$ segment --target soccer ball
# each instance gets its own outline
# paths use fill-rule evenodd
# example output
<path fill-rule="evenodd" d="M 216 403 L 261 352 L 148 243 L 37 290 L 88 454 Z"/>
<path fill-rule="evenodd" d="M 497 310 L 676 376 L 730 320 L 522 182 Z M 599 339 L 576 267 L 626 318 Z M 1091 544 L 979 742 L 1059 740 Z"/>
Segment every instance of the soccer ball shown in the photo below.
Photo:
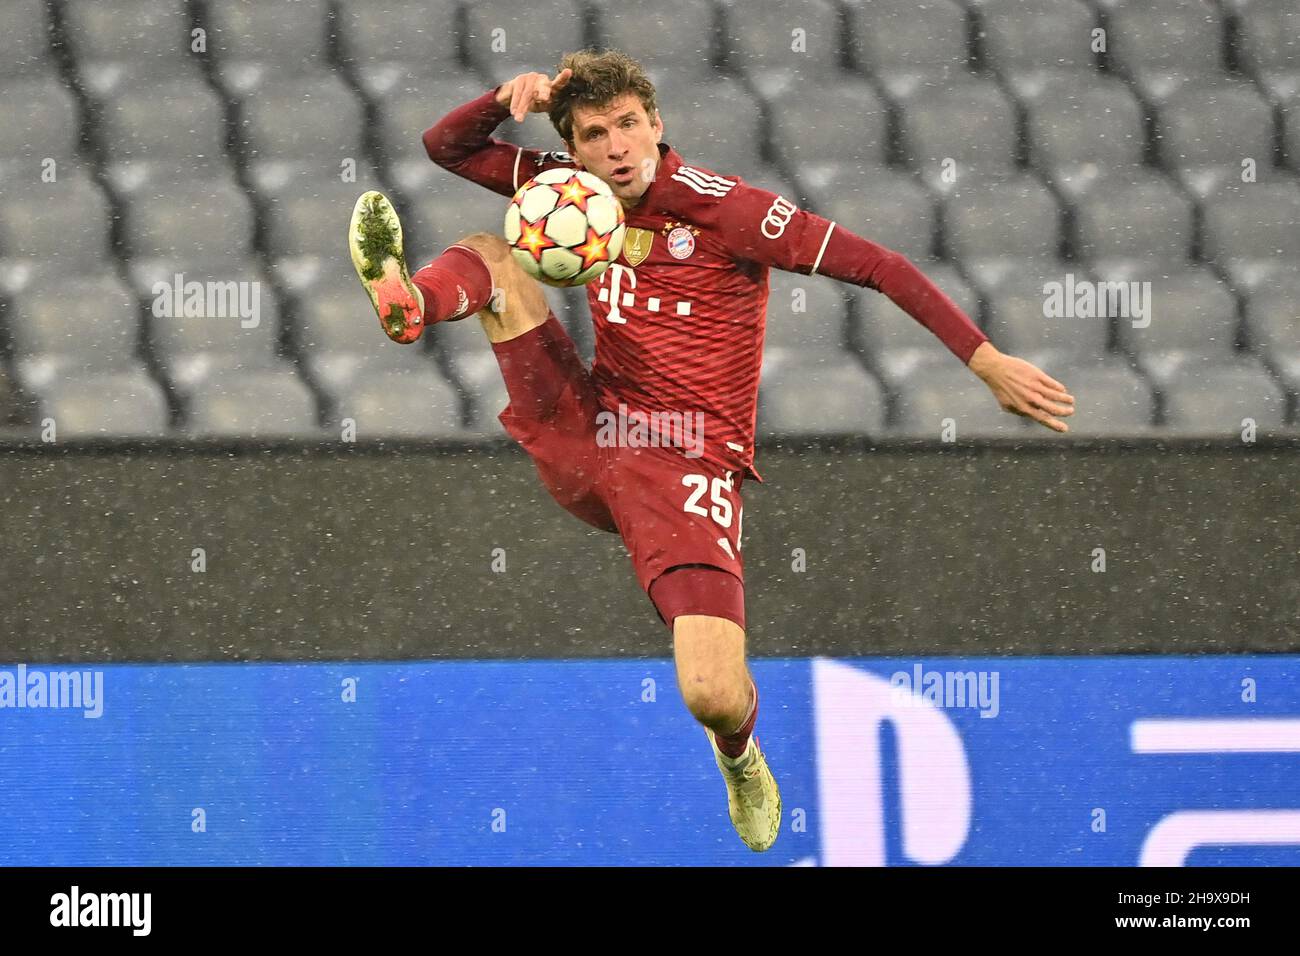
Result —
<path fill-rule="evenodd" d="M 557 168 L 543 171 L 520 187 L 511 200 L 506 212 L 504 234 L 515 260 L 526 273 L 549 285 L 563 287 L 583 285 L 600 276 L 621 251 L 625 233 L 624 213 L 620 203 L 606 184 L 590 172 L 566 168 Z"/>

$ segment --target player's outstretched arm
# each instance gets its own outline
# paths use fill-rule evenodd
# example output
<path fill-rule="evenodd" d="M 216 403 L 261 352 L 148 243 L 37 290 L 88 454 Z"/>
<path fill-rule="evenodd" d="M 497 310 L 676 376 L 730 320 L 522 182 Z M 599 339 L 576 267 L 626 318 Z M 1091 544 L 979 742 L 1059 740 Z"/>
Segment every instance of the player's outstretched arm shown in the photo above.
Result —
<path fill-rule="evenodd" d="M 999 352 L 989 341 L 978 345 L 967 366 L 986 383 L 1003 409 L 1009 412 L 1030 418 L 1058 432 L 1068 432 L 1068 425 L 1059 419 L 1074 414 L 1074 399 L 1066 390 L 1065 386 L 1025 360 Z"/>
<path fill-rule="evenodd" d="M 491 133 L 512 113 L 521 122 L 528 113 L 549 110 L 552 93 L 568 83 L 572 71 L 565 70 L 553 80 L 540 73 L 521 74 L 482 96 L 453 110 L 423 133 L 423 143 L 428 157 L 439 166 L 505 196 L 511 196 L 521 183 L 545 168 L 572 163 L 567 155 L 528 149 L 496 139 Z"/>

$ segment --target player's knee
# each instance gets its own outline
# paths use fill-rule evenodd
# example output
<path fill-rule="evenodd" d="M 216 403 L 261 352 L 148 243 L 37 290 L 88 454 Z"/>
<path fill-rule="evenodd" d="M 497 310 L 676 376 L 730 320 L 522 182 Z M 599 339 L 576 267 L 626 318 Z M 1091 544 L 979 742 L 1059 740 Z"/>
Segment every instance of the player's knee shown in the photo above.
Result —
<path fill-rule="evenodd" d="M 685 678 L 681 687 L 682 696 L 688 710 L 698 722 L 712 729 L 728 731 L 744 719 L 744 712 L 748 704 L 748 683 L 740 683 L 720 675 L 714 676 L 698 674 Z"/>

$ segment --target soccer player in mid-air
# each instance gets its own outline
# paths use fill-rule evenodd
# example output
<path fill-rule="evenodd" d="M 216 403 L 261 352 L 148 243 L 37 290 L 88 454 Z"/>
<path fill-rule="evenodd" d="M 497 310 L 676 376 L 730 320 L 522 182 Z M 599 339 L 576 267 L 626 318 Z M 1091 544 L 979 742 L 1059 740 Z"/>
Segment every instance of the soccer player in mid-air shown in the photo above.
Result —
<path fill-rule="evenodd" d="M 672 633 L 678 684 L 686 706 L 707 733 L 728 790 L 729 815 L 744 844 L 759 852 L 773 845 L 782 822 L 779 790 L 754 733 L 759 696 L 745 660 L 741 488 L 744 478 L 761 480 L 752 467 L 769 268 L 823 275 L 879 291 L 936 335 L 988 387 L 1001 407 L 1063 433 L 1074 403 L 1064 386 L 1024 360 L 1000 353 L 956 305 L 904 257 L 739 178 L 690 163 L 667 144 L 653 86 L 637 62 L 616 51 L 565 54 L 556 75 L 525 73 L 451 112 L 422 135 L 430 160 L 507 198 L 539 172 L 556 167 L 585 169 L 607 184 L 624 207 L 627 231 L 621 254 L 587 290 L 595 335 L 595 364 L 587 369 L 536 282 L 514 261 L 501 234 L 468 234 L 411 276 L 407 273 L 398 216 L 384 195 L 368 191 L 356 204 L 348 236 L 354 264 L 390 339 L 411 344 L 430 324 L 478 315 L 504 376 L 509 402 L 499 421 L 532 458 L 544 486 L 563 507 L 592 526 L 622 535 L 641 586 Z M 702 448 L 687 454 L 666 439 L 623 448 L 602 439 L 596 420 L 620 408 L 659 421 L 704 421 Z M 547 112 L 567 151 L 539 151 L 508 144 L 490 135 L 508 116 L 522 122 L 529 112 Z"/>

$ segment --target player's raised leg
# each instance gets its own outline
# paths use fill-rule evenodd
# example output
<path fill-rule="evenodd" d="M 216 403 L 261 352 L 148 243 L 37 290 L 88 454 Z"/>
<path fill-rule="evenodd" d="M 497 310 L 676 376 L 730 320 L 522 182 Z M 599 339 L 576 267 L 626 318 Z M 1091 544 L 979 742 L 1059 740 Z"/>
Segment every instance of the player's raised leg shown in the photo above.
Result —
<path fill-rule="evenodd" d="M 776 782 L 754 733 L 758 709 L 758 691 L 745 663 L 743 628 L 730 619 L 705 615 L 679 615 L 673 619 L 674 649 L 679 686 L 688 710 L 704 727 L 714 750 L 715 760 L 726 781 L 730 817 L 743 842 L 755 851 L 763 851 L 774 845 L 781 823 L 781 798 Z"/>

